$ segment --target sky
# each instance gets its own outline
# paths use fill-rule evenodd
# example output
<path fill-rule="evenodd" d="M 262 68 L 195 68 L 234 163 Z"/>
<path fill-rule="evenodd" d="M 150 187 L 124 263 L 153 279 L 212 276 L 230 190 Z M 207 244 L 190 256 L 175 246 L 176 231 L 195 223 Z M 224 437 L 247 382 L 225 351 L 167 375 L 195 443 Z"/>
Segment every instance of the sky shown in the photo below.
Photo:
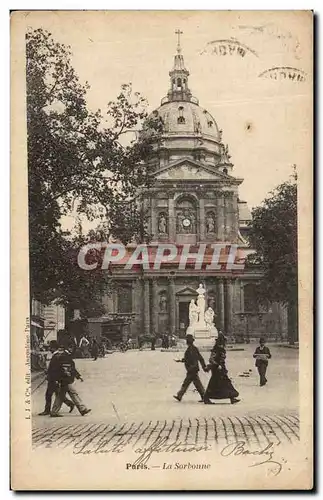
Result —
<path fill-rule="evenodd" d="M 150 110 L 157 108 L 169 89 L 169 72 L 172 68 L 177 39 L 174 31 L 180 27 L 182 51 L 186 67 L 190 71 L 189 84 L 192 94 L 198 98 L 201 106 L 209 111 L 223 132 L 223 142 L 228 145 L 234 167 L 233 175 L 245 179 L 240 188 L 240 198 L 247 201 L 250 208 L 259 205 L 273 188 L 290 177 L 294 163 L 300 169 L 311 169 L 312 127 L 312 51 L 311 16 L 308 12 L 192 11 L 72 12 L 28 12 L 26 26 L 48 29 L 56 41 L 70 45 L 73 54 L 72 63 L 82 82 L 87 80 L 91 87 L 88 93 L 89 108 L 104 110 L 106 104 L 117 96 L 122 84 L 132 82 L 133 88 L 147 98 Z M 306 81 L 290 80 L 271 68 L 288 67 L 301 71 Z M 238 51 L 238 45 L 245 50 L 243 58 Z M 263 77 L 258 76 L 269 70 Z"/>

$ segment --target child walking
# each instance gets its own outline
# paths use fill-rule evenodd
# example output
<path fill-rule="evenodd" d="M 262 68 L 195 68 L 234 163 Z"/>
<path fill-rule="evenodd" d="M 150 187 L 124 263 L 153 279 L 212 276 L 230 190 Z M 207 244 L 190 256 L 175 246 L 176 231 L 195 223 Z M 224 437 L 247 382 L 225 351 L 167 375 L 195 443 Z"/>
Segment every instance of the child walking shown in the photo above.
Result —
<path fill-rule="evenodd" d="M 254 353 L 253 357 L 256 358 L 255 366 L 257 367 L 260 378 L 260 386 L 264 386 L 267 382 L 266 373 L 268 365 L 268 361 L 271 357 L 271 354 L 269 349 L 265 344 L 265 340 L 264 338 L 260 338 L 259 343 L 260 344 L 256 349 Z"/>

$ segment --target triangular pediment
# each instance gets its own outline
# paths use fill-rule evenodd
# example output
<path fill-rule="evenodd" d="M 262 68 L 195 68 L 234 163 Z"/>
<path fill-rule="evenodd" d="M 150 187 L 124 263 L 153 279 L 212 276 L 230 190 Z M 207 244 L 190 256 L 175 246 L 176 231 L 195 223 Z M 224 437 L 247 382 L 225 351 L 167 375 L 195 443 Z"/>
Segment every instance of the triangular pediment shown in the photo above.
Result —
<path fill-rule="evenodd" d="M 157 180 L 209 180 L 214 181 L 218 180 L 220 181 L 232 179 L 232 177 L 217 170 L 210 166 L 201 163 L 190 158 L 182 158 L 158 170 L 154 175 Z"/>
<path fill-rule="evenodd" d="M 197 295 L 197 293 L 195 289 L 191 287 L 188 286 L 180 290 L 175 294 L 177 295 L 186 296 Z"/>

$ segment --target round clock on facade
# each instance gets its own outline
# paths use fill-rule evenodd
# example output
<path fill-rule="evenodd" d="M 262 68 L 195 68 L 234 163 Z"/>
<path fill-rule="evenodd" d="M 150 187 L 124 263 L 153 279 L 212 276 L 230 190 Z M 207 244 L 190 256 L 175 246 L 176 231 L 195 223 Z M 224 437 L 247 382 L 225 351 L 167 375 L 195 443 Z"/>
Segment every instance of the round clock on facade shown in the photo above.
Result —
<path fill-rule="evenodd" d="M 191 223 L 190 219 L 186 218 L 185 218 L 182 223 L 185 228 L 189 227 L 191 224 Z"/>

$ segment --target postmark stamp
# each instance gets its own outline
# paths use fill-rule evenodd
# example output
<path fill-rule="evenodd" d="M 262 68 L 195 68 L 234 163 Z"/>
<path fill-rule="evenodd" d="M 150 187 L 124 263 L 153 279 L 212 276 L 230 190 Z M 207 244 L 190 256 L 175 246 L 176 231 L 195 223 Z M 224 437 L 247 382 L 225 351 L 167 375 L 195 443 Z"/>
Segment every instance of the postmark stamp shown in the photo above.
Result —
<path fill-rule="evenodd" d="M 275 67 L 266 70 L 259 74 L 259 78 L 265 78 L 274 80 L 279 81 L 306 82 L 307 75 L 304 71 L 297 68 L 285 66 Z"/>
<path fill-rule="evenodd" d="M 236 56 L 244 58 L 245 56 L 252 55 L 256 57 L 259 57 L 256 51 L 234 38 L 227 39 L 221 39 L 212 41 L 208 43 L 206 47 L 201 53 L 201 55 L 208 53 L 213 54 L 219 56 Z"/>

